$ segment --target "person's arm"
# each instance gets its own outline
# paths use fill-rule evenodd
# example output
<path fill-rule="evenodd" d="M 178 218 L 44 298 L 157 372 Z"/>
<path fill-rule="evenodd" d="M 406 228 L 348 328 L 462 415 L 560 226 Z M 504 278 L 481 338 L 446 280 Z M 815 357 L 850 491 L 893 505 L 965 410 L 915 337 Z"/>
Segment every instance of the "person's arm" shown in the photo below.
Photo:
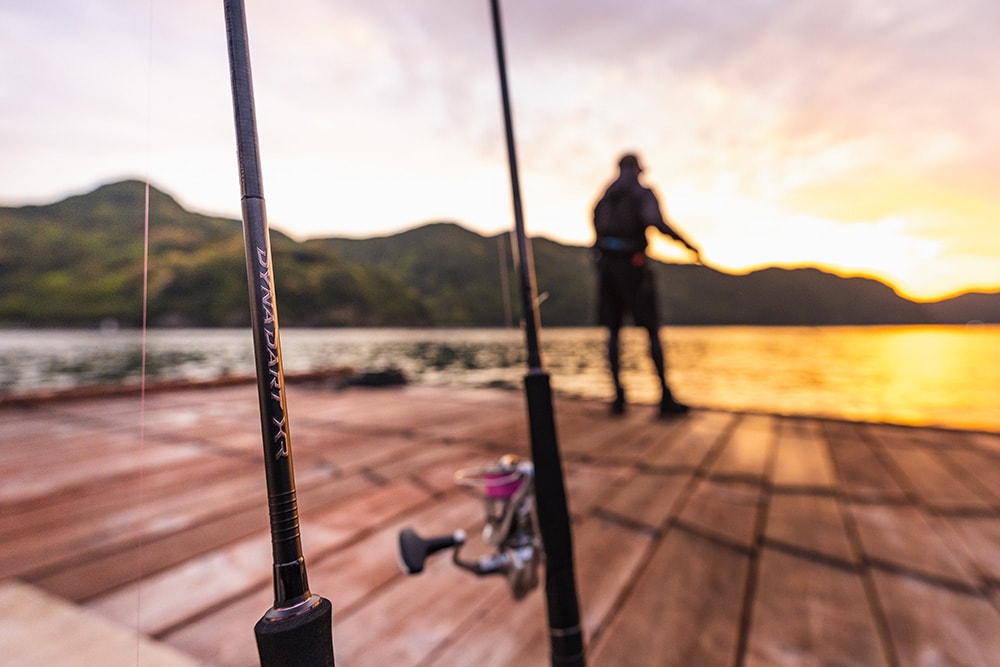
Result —
<path fill-rule="evenodd" d="M 640 210 L 640 214 L 643 221 L 647 226 L 652 226 L 662 233 L 676 240 L 693 252 L 700 262 L 700 251 L 692 244 L 688 241 L 667 222 L 664 217 L 661 210 L 658 199 L 653 191 L 648 189 L 644 189 L 644 196 Z"/>

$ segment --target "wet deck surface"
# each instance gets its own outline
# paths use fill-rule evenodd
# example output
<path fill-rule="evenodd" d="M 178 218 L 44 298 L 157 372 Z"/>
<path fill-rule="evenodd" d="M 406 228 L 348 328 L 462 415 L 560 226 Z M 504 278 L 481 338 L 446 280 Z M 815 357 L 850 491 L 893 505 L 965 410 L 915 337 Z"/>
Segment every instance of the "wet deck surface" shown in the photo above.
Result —
<path fill-rule="evenodd" d="M 602 404 L 559 399 L 557 419 L 572 512 L 578 585 L 591 665 L 991 665 L 1000 657 L 1000 436 L 699 410 L 684 419 L 657 422 L 650 407 L 634 406 L 624 418 L 611 419 Z M 255 387 L 250 385 L 150 394 L 142 428 L 136 396 L 0 407 L 0 652 L 16 664 L 134 664 L 141 645 L 145 664 L 257 665 L 252 626 L 271 603 L 270 558 Z M 479 501 L 452 481 L 453 470 L 528 450 L 523 398 L 519 393 L 418 387 L 338 390 L 294 385 L 288 392 L 303 539 L 312 589 L 332 600 L 337 665 L 547 665 L 546 620 L 540 591 L 514 604 L 502 579 L 477 579 L 454 568 L 447 556 L 430 560 L 424 574 L 406 578 L 396 564 L 396 535 L 406 525 L 428 534 L 463 528 L 477 540 L 483 514 Z M 55 631 L 31 617 L 62 618 Z M 122 629 L 135 640 L 120 649 Z M 31 611 L 36 602 L 60 611 Z"/>

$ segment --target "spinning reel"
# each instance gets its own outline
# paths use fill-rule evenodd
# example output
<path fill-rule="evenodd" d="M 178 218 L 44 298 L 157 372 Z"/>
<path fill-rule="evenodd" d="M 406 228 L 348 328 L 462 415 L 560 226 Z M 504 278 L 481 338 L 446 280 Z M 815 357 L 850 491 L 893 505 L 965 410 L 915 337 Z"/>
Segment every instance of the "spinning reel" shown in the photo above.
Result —
<path fill-rule="evenodd" d="M 454 547 L 453 563 L 479 576 L 498 574 L 505 576 L 514 599 L 521 599 L 539 584 L 538 568 L 542 555 L 541 542 L 536 529 L 533 463 L 511 455 L 505 455 L 491 465 L 460 470 L 455 473 L 456 483 L 482 489 L 487 519 L 483 529 L 483 540 L 495 549 L 494 553 L 485 555 L 476 560 L 466 560 L 461 557 L 461 551 L 466 542 L 466 533 L 460 529 L 451 535 L 423 539 L 409 527 L 399 533 L 400 563 L 406 574 L 417 574 L 423 571 L 426 558 L 435 552 Z"/>

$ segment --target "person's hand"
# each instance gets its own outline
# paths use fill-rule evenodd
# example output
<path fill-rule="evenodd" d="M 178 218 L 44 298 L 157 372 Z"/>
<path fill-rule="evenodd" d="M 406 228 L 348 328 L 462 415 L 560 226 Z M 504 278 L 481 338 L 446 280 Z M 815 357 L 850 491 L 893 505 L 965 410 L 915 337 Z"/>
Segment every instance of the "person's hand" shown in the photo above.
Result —
<path fill-rule="evenodd" d="M 699 249 L 691 245 L 688 245 L 689 250 L 694 254 L 695 261 L 699 264 L 703 264 L 702 258 Z"/>

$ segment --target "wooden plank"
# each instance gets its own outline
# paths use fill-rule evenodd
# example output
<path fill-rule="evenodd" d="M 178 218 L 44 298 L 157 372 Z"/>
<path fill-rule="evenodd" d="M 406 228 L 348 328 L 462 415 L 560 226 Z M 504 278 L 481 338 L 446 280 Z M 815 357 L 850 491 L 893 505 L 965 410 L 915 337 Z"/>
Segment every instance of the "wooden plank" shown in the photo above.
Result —
<path fill-rule="evenodd" d="M 689 665 L 710 666 L 735 664 L 741 612 L 748 569 L 748 557 L 738 552 L 684 531 L 672 530 L 658 546 L 648 565 L 636 581 L 624 603 L 592 648 L 592 660 L 594 665 Z"/>
<path fill-rule="evenodd" d="M 709 480 L 700 480 L 691 497 L 680 512 L 679 520 L 706 534 L 714 536 L 749 550 L 753 547 L 760 499 L 760 495 L 758 486 L 737 482 L 721 483 Z"/>
<path fill-rule="evenodd" d="M 871 561 L 884 563 L 890 567 L 906 570 L 972 587 L 976 585 L 975 575 L 966 558 L 955 546 L 944 541 L 925 517 L 913 507 L 857 505 L 851 505 L 850 509 L 856 524 L 866 558 Z"/>
<path fill-rule="evenodd" d="M 761 554 L 761 561 L 748 640 L 745 664 L 749 667 L 765 667 L 808 664 L 825 665 L 889 665 L 860 576 L 855 573 L 765 548 Z"/>
<path fill-rule="evenodd" d="M 643 463 L 650 466 L 668 468 L 695 468 L 700 466 L 735 418 L 731 413 L 704 411 L 698 410 L 683 418 L 682 428 L 671 431 L 668 437 L 655 444 L 642 455 Z"/>
<path fill-rule="evenodd" d="M 935 440 L 927 441 L 927 435 L 921 436 L 919 431 L 898 427 L 878 426 L 873 429 L 890 458 L 906 477 L 920 500 L 932 508 L 944 511 L 981 511 L 990 509 L 990 503 L 947 466 L 938 451 Z"/>
<path fill-rule="evenodd" d="M 636 578 L 642 559 L 653 544 L 651 536 L 624 528 L 614 523 L 594 517 L 582 522 L 575 532 L 576 570 L 582 621 L 586 639 L 592 637 L 603 630 L 610 620 L 611 612 L 620 600 L 627 584 Z"/>
<path fill-rule="evenodd" d="M 428 464 L 418 468 L 408 475 L 409 479 L 417 480 L 429 489 L 439 493 L 454 490 L 458 485 L 455 480 L 457 471 L 464 468 L 493 464 L 498 458 L 497 454 L 469 447 L 457 446 L 444 446 L 440 443 L 434 442 L 424 442 L 421 446 L 428 449 L 437 449 L 449 454 L 441 458 L 432 458 Z M 375 468 L 376 474 L 382 475 L 382 470 Z"/>
<path fill-rule="evenodd" d="M 196 460 L 204 455 L 198 447 L 191 445 L 164 445 L 148 444 L 140 449 L 138 441 L 133 439 L 134 446 L 131 450 L 113 455 L 110 451 L 100 449 L 107 439 L 97 438 L 89 440 L 92 446 L 86 451 L 87 456 L 73 458 L 43 468 L 4 466 L 6 476 L 0 489 L 0 502 L 23 502 L 49 495 L 100 479 L 108 479 L 145 468 L 174 465 L 178 463 Z"/>
<path fill-rule="evenodd" d="M 204 487 L 214 484 L 218 479 L 234 475 L 240 476 L 242 469 L 252 470 L 262 480 L 263 474 L 260 468 L 245 462 L 214 456 L 206 456 L 193 465 L 183 461 L 174 466 L 165 466 L 133 472 L 113 480 L 101 480 L 97 483 L 86 483 L 26 502 L 0 505 L 0 541 L 9 534 L 24 531 L 28 525 L 35 534 L 53 525 L 61 526 L 104 517 L 130 505 L 130 499 L 138 500 L 141 496 L 144 502 L 154 502 L 181 492 L 187 487 Z"/>
<path fill-rule="evenodd" d="M 399 479 L 351 496 L 344 501 L 328 508 L 321 508 L 309 513 L 310 520 L 320 523 L 327 529 L 343 531 L 346 535 L 370 531 L 373 527 L 401 516 L 427 501 L 429 497 L 427 491 L 404 479 Z"/>
<path fill-rule="evenodd" d="M 1000 652 L 1000 615 L 986 597 L 968 595 L 910 578 L 877 571 L 871 574 L 887 621 L 888 629 L 900 665 L 995 665 Z"/>
<path fill-rule="evenodd" d="M 869 427 L 845 422 L 826 421 L 823 425 L 829 444 L 830 452 L 835 463 L 840 490 L 853 500 L 872 502 L 901 502 L 906 500 L 906 493 L 890 469 L 867 443 L 864 434 Z"/>
<path fill-rule="evenodd" d="M 447 667 L 455 665 L 475 665 L 479 667 L 505 667 L 509 665 L 545 665 L 551 663 L 545 600 L 540 590 L 515 603 L 501 592 L 492 593 L 488 604 L 482 606 L 482 614 L 475 617 L 450 636 L 440 649 L 419 664 L 429 667 Z"/>
<path fill-rule="evenodd" d="M 583 464 L 576 461 L 568 461 L 563 465 L 568 507 L 573 518 L 587 515 L 605 498 L 611 494 L 613 489 L 635 475 L 635 469 L 622 466 L 596 466 Z"/>
<path fill-rule="evenodd" d="M 60 667 L 90 667 L 94 665 L 125 665 L 140 664 L 147 667 L 197 667 L 198 661 L 172 648 L 138 635 L 133 631 L 71 605 L 51 595 L 22 583 L 10 580 L 0 583 L 0 607 L 4 610 L 0 617 L 0 652 L 4 664 L 13 666 L 56 665 Z"/>
<path fill-rule="evenodd" d="M 499 578 L 469 579 L 468 573 L 458 572 L 447 559 L 431 559 L 419 577 L 412 579 L 396 579 L 366 596 L 365 603 L 337 623 L 335 635 L 337 661 L 353 666 L 416 665 L 445 644 L 450 637 L 468 623 L 508 596 L 505 582 Z M 518 641 L 517 636 L 509 636 L 506 641 Z M 540 595 L 537 589 L 532 595 Z"/>
<path fill-rule="evenodd" d="M 768 542 L 791 546 L 796 549 L 817 554 L 830 559 L 854 565 L 858 563 L 858 558 L 851 547 L 841 513 L 838 501 L 833 497 L 802 494 L 776 494 L 771 497 L 765 529 L 765 537 Z"/>
<path fill-rule="evenodd" d="M 446 469 L 457 470 L 461 468 L 488 462 L 496 458 L 495 453 L 477 452 L 469 448 L 453 446 L 441 446 L 430 440 L 419 447 L 407 451 L 407 456 L 390 458 L 380 461 L 372 470 L 380 477 L 387 480 L 411 476 L 428 467 L 444 465 Z"/>
<path fill-rule="evenodd" d="M 622 434 L 608 440 L 594 455 L 595 460 L 603 461 L 608 463 L 635 464 L 641 462 L 644 453 L 658 442 L 672 438 L 675 431 L 683 426 L 684 421 L 680 419 L 663 420 L 659 419 L 636 419 L 631 420 L 632 427 L 626 430 Z"/>
<path fill-rule="evenodd" d="M 964 551 L 980 573 L 994 586 L 1000 583 L 1000 519 L 992 517 L 937 517 L 935 525 L 941 525 L 951 532 L 947 534 L 964 547 Z"/>
<path fill-rule="evenodd" d="M 789 419 L 784 421 L 778 437 L 777 450 L 772 481 L 775 486 L 788 490 L 832 491 L 836 484 L 836 477 L 831 458 L 817 421 L 804 419 Z"/>
<path fill-rule="evenodd" d="M 311 590 L 329 599 L 333 606 L 333 628 L 335 653 L 339 665 L 345 653 L 364 653 L 366 644 L 376 644 L 380 638 L 362 626 L 350 632 L 342 629 L 343 621 L 371 601 L 378 591 L 389 585 L 400 586 L 412 596 L 429 604 L 445 603 L 450 600 L 450 589 L 457 587 L 476 589 L 479 583 L 475 578 L 451 566 L 449 553 L 437 555 L 428 562 L 435 567 L 451 568 L 451 578 L 441 577 L 439 589 L 424 581 L 423 575 L 405 577 L 398 565 L 398 533 L 402 527 L 411 527 L 424 536 L 447 534 L 459 528 L 467 530 L 471 540 L 476 540 L 482 525 L 482 507 L 471 498 L 454 492 L 431 506 L 398 518 L 357 540 L 344 542 L 342 547 L 325 552 L 307 548 L 306 556 Z M 252 639 L 252 626 L 273 601 L 270 583 L 245 597 L 236 599 L 202 616 L 192 617 L 191 622 L 170 628 L 162 640 L 219 667 L 242 667 L 258 664 L 256 647 Z M 232 632 L 220 632 L 220 628 L 234 628 Z"/>
<path fill-rule="evenodd" d="M 631 418 L 617 418 L 607 415 L 598 418 L 586 417 L 570 419 L 557 416 L 559 432 L 560 449 L 568 457 L 599 456 L 610 443 L 623 442 L 629 440 L 643 425 Z"/>
<path fill-rule="evenodd" d="M 0 431 L 0 466 L 8 457 L 16 459 L 30 454 L 31 448 L 25 445 L 43 439 L 54 446 L 67 445 L 72 446 L 76 441 L 76 435 L 82 427 L 80 419 L 71 415 L 61 415 L 54 412 L 50 406 L 43 405 L 21 406 L 4 405 L 0 402 L 0 412 L 4 426 Z"/>
<path fill-rule="evenodd" d="M 6 422 L 4 431 L 0 436 L 0 466 L 12 470 L 44 470 L 50 466 L 64 464 L 67 459 L 94 459 L 94 442 L 103 442 L 102 452 L 127 453 L 138 450 L 140 433 L 137 420 L 134 428 L 115 427 L 73 417 L 46 414 L 42 419 L 35 415 L 33 427 L 19 429 L 17 423 L 12 425 L 13 434 L 6 431 Z"/>
<path fill-rule="evenodd" d="M 192 558 L 178 566 L 147 578 L 141 585 L 141 595 L 143 602 L 142 631 L 149 634 L 158 634 L 190 617 L 196 616 L 228 596 L 237 595 L 270 581 L 270 536 L 265 527 L 255 535 L 197 558 Z M 360 533 L 388 520 L 424 499 L 425 495 L 402 482 L 372 489 L 356 496 L 332 509 L 311 514 L 302 520 L 302 542 L 305 554 L 322 554 L 348 541 Z M 134 616 L 134 604 L 138 593 L 133 584 L 92 601 L 88 606 L 122 623 L 127 623 L 130 615 Z M 357 516 L 363 510 L 367 523 L 360 523 Z"/>
<path fill-rule="evenodd" d="M 293 445 L 296 467 L 301 462 L 310 462 L 321 461 L 335 470 L 348 474 L 367 467 L 376 467 L 381 464 L 410 457 L 422 447 L 424 441 L 411 435 L 356 433 L 344 432 L 334 428 L 304 428 L 300 426 L 296 432 Z"/>
<path fill-rule="evenodd" d="M 68 562 L 80 566 L 90 553 L 106 554 L 116 549 L 130 549 L 141 538 L 145 541 L 152 541 L 202 523 L 216 516 L 244 508 L 262 494 L 261 481 L 257 475 L 249 476 L 245 470 L 239 474 L 217 480 L 212 485 L 187 489 L 182 492 L 139 503 L 140 490 L 133 487 L 130 492 L 120 494 L 121 506 L 83 521 L 54 524 L 33 532 L 30 539 L 20 540 L 0 554 L 0 569 L 6 576 L 25 575 L 36 581 L 37 576 Z"/>
<path fill-rule="evenodd" d="M 952 471 L 945 466 L 938 453 L 924 449 L 904 449 L 888 446 L 887 451 L 892 460 L 903 472 L 911 483 L 919 500 L 931 508 L 943 511 L 981 511 L 990 509 L 990 503 L 972 489 Z"/>
<path fill-rule="evenodd" d="M 342 429 L 374 433 L 406 433 L 438 428 L 442 424 L 463 424 L 470 409 L 469 403 L 461 398 L 461 392 L 436 390 L 414 385 L 383 391 L 359 389 L 331 395 L 328 420 Z M 365 410 L 356 409 L 357 404 L 364 404 Z M 356 395 L 356 401 L 343 401 Z"/>
<path fill-rule="evenodd" d="M 422 435 L 429 437 L 440 438 L 450 443 L 465 445 L 486 445 L 501 448 L 516 448 L 520 450 L 528 450 L 528 434 L 527 413 L 522 396 L 515 397 L 504 391 L 502 402 L 494 401 L 470 403 L 462 401 L 466 407 L 461 420 L 449 420 L 429 424 L 420 429 Z"/>
<path fill-rule="evenodd" d="M 775 417 L 768 415 L 744 415 L 739 420 L 735 428 L 730 435 L 719 457 L 711 467 L 710 474 L 713 478 L 734 479 L 744 479 L 755 482 L 762 481 L 766 473 L 766 467 L 770 459 L 775 439 Z"/>
<path fill-rule="evenodd" d="M 1000 463 L 994 455 L 987 454 L 977 449 L 961 449 L 953 447 L 939 452 L 947 467 L 972 490 L 995 510 L 1000 507 Z"/>
<path fill-rule="evenodd" d="M 641 472 L 619 485 L 608 499 L 598 503 L 597 507 L 636 524 L 644 526 L 654 530 L 659 529 L 677 512 L 677 499 L 691 476 L 686 474 L 661 474 L 649 472 Z"/>
<path fill-rule="evenodd" d="M 95 550 L 80 557 L 61 562 L 57 567 L 29 576 L 32 582 L 75 601 L 88 600 L 131 582 L 141 573 L 149 576 L 257 533 L 266 533 L 268 528 L 265 496 L 261 493 L 241 505 L 232 506 L 225 512 L 218 512 L 206 520 L 177 527 L 159 538 L 140 541 L 134 537 L 112 549 Z M 300 515 L 307 518 L 327 511 L 327 503 L 350 496 L 345 506 L 356 496 L 377 495 L 376 490 L 366 492 L 373 484 L 362 478 L 356 477 L 329 483 L 325 488 L 316 488 L 310 479 L 305 479 L 299 489 L 301 498 Z"/>
<path fill-rule="evenodd" d="M 987 452 L 995 454 L 1000 454 L 1000 433 L 963 433 L 958 435 L 972 446 Z"/>
<path fill-rule="evenodd" d="M 446 647 L 435 655 L 427 664 L 441 666 L 467 664 L 479 667 L 505 667 L 509 665 L 535 665 L 548 663 L 550 651 L 546 611 L 543 595 L 532 595 L 525 600 L 516 603 L 508 598 L 498 599 L 482 617 L 477 618 L 459 633 L 450 638 Z M 591 516 L 577 526 L 574 532 L 574 545 L 577 556 L 576 578 L 582 625 L 586 639 L 601 630 L 627 582 L 633 578 L 645 551 L 652 544 L 649 536 Z"/>
<path fill-rule="evenodd" d="M 933 606 L 940 591 L 964 601 L 1000 582 L 1000 531 L 994 523 L 1000 445 L 993 435 L 822 422 L 763 416 L 697 410 L 685 419 L 656 422 L 652 406 L 638 406 L 622 419 L 610 420 L 602 403 L 556 398 L 561 438 L 580 435 L 580 453 L 564 459 L 577 555 L 577 576 L 592 664 L 733 664 L 744 624 L 748 662 L 759 646 L 787 661 L 826 661 L 828 640 L 859 619 L 822 616 L 856 598 L 857 547 L 876 578 L 895 578 L 907 585 L 878 587 L 878 609 L 887 590 L 898 597 L 890 605 Z M 296 387 L 292 417 L 300 509 L 312 588 L 334 602 L 336 658 L 345 664 L 454 664 L 472 654 L 482 664 L 545 664 L 548 649 L 542 599 L 538 592 L 516 605 L 500 579 L 479 580 L 453 568 L 446 554 L 432 560 L 441 576 L 404 578 L 395 567 L 397 529 L 416 518 L 423 534 L 438 521 L 443 533 L 464 525 L 474 541 L 481 527 L 482 502 L 454 487 L 453 469 L 490 460 L 520 443 L 528 452 L 522 395 L 518 392 L 476 392 L 417 386 L 383 392 Z M 104 592 L 91 600 L 90 618 L 108 613 L 135 627 L 137 600 L 142 600 L 142 628 L 210 665 L 256 665 L 252 626 L 272 601 L 263 491 L 255 387 L 161 393 L 147 407 L 152 447 L 193 448 L 199 455 L 139 471 L 135 467 L 96 477 L 84 475 L 28 498 L 0 505 L 3 554 L 38 554 L 73 592 L 80 585 Z M 17 432 L 47 444 L 35 461 L 68 480 L 111 432 L 106 453 L 130 452 L 137 399 L 54 403 L 19 411 L 0 435 L 0 485 L 14 467 L 32 463 Z M 975 645 L 967 651 L 925 649 L 973 612 L 945 600 L 935 614 L 938 630 L 897 618 L 890 659 L 907 665 L 911 654 L 895 645 L 909 633 L 930 658 L 981 664 L 981 653 L 996 648 L 974 632 L 958 637 Z M 923 451 L 988 505 L 927 503 L 935 485 L 926 483 L 914 508 L 897 480 L 914 489 L 896 459 Z M 792 615 L 789 629 L 742 610 L 754 545 L 755 501 L 769 462 L 774 462 L 778 491 L 771 496 L 754 599 L 770 620 Z M 827 451 L 829 473 L 780 463 L 779 438 Z M 132 502 L 143 479 L 144 522 L 156 537 L 141 560 L 131 537 L 140 518 Z M 838 518 L 839 493 L 860 501 Z M 862 539 L 845 547 L 844 517 Z M 809 632 L 800 632 L 796 604 L 805 605 Z M 143 590 L 129 583 L 143 569 Z M 945 512 L 927 517 L 922 504 Z M 48 550 L 24 545 L 46 539 Z M 803 561 L 786 568 L 780 558 Z M 0 421 L 15 413 L 0 407 Z M 819 583 L 816 573 L 834 573 Z"/>
<path fill-rule="evenodd" d="M 120 588 L 142 575 L 147 577 L 174 565 L 185 563 L 219 544 L 218 539 L 223 544 L 266 530 L 267 520 L 258 507 L 222 517 L 192 529 L 176 533 L 164 539 L 142 544 L 132 540 L 113 550 L 91 553 L 60 566 L 28 577 L 36 585 L 70 600 L 81 602 Z"/>

